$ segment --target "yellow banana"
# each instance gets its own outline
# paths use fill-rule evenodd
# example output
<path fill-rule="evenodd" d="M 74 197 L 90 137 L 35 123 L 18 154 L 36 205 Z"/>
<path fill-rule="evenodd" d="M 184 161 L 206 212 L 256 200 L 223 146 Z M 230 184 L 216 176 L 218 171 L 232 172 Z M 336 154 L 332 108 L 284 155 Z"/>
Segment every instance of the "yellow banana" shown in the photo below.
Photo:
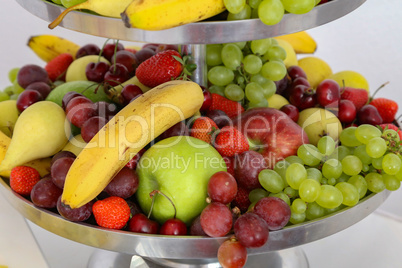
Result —
<path fill-rule="evenodd" d="M 64 10 L 54 21 L 50 23 L 48 27 L 52 29 L 59 25 L 64 18 L 70 11 L 77 10 L 89 10 L 94 12 L 100 15 L 108 17 L 120 18 L 120 15 L 124 10 L 133 0 L 88 0 L 86 1 L 70 7 Z"/>
<path fill-rule="evenodd" d="M 71 54 L 74 58 L 80 46 L 69 40 L 53 35 L 39 35 L 30 37 L 27 44 L 33 51 L 37 56 L 46 62 L 48 62 L 57 56 L 63 53 L 67 53 Z"/>
<path fill-rule="evenodd" d="M 164 83 L 146 92 L 126 106 L 109 121 L 82 150 L 70 168 L 66 178 L 62 198 L 62 202 L 72 208 L 78 208 L 96 197 L 135 154 L 164 131 L 179 122 L 194 115 L 202 105 L 204 99 L 202 90 L 198 84 L 188 81 L 175 80 Z"/>
<path fill-rule="evenodd" d="M 133 0 L 131 3 L 121 15 L 121 16 L 127 27 L 137 28 L 145 30 L 162 30 L 189 23 L 200 21 L 216 15 L 226 10 L 223 0 L 154 0 Z"/>
<path fill-rule="evenodd" d="M 310 54 L 315 52 L 317 48 L 317 44 L 315 40 L 305 31 L 300 31 L 302 32 L 298 32 L 286 35 L 275 37 L 275 39 L 279 39 L 284 40 L 291 44 L 297 54 Z"/>

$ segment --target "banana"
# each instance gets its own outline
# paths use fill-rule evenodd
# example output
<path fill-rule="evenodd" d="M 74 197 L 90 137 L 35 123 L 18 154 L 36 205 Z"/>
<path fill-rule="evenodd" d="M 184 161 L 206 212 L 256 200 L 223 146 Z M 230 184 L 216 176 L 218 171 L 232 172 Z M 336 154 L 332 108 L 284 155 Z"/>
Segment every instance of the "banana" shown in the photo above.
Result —
<path fill-rule="evenodd" d="M 33 51 L 37 56 L 46 62 L 48 62 L 57 56 L 63 53 L 67 53 L 71 54 L 74 58 L 80 46 L 69 40 L 53 35 L 40 35 L 36 36 L 31 36 L 29 39 L 27 44 Z"/>
<path fill-rule="evenodd" d="M 120 15 L 124 10 L 133 0 L 87 0 L 87 1 L 77 4 L 66 9 L 53 21 L 47 26 L 52 29 L 59 25 L 64 18 L 70 11 L 77 10 L 87 10 L 92 11 L 100 15 L 108 17 L 120 18 Z"/>
<path fill-rule="evenodd" d="M 145 30 L 162 30 L 189 23 L 200 21 L 216 15 L 226 10 L 223 0 L 154 0 L 133 0 L 121 15 L 126 27 L 138 28 Z"/>
<path fill-rule="evenodd" d="M 62 202 L 71 208 L 77 208 L 94 199 L 107 185 L 118 171 L 122 169 L 131 158 L 151 141 L 173 125 L 195 114 L 202 105 L 204 99 L 201 87 L 194 82 L 178 80 L 173 80 L 160 85 L 146 92 L 126 106 L 107 123 L 81 151 L 67 173 L 62 197 Z"/>
<path fill-rule="evenodd" d="M 317 48 L 317 44 L 315 40 L 305 31 L 300 31 L 302 32 L 298 32 L 286 35 L 278 36 L 274 38 L 284 40 L 291 44 L 297 54 L 311 54 L 315 52 Z"/>

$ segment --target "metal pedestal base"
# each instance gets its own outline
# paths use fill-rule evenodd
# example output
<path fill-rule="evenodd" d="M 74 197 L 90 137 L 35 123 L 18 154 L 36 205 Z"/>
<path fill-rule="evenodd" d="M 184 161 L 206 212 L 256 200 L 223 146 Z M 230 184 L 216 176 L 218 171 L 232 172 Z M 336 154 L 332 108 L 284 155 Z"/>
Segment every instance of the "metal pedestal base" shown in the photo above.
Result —
<path fill-rule="evenodd" d="M 149 259 L 122 253 L 103 250 L 96 250 L 89 260 L 87 268 L 159 268 L 163 267 L 186 268 L 216 268 L 221 267 L 216 259 L 205 259 L 201 260 L 187 259 Z M 289 249 L 261 254 L 253 255 L 249 255 L 245 268 L 259 268 L 263 267 L 278 268 L 308 268 L 309 266 L 308 260 L 304 252 L 301 248 L 296 247 Z"/>

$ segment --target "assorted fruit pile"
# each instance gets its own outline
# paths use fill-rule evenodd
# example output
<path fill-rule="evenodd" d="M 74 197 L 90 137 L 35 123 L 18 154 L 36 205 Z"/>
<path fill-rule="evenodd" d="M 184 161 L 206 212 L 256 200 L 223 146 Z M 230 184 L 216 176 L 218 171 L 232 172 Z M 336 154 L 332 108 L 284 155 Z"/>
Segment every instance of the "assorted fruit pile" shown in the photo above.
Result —
<path fill-rule="evenodd" d="M 110 17 L 119 18 L 123 20 L 126 26 L 146 30 L 161 30 L 208 19 L 219 20 L 241 20 L 259 18 L 265 25 L 274 25 L 278 23 L 282 20 L 285 13 L 300 14 L 304 14 L 309 12 L 318 5 L 328 2 L 328 0 L 220 0 L 196 1 L 198 0 L 174 1 L 169 0 L 161 1 L 149 0 L 145 1 L 129 0 L 108 1 L 100 0 L 50 0 L 56 4 L 61 5 L 66 8 L 48 27 L 53 28 L 59 24 L 70 11 L 77 10 L 81 10 L 93 12 L 99 15 Z M 153 20 L 156 16 L 159 20 Z"/>
<path fill-rule="evenodd" d="M 140 48 L 126 47 L 120 42 L 107 41 L 102 48 L 92 44 L 79 46 L 70 41 L 53 36 L 38 36 L 30 38 L 29 47 L 46 62 L 43 66 L 29 64 L 9 71 L 10 86 L 0 93 L 0 174 L 15 192 L 25 197 L 38 207 L 48 209 L 73 222 L 86 222 L 105 228 L 126 230 L 131 232 L 170 235 L 190 235 L 228 238 L 219 248 L 217 257 L 223 267 L 243 267 L 247 259 L 247 248 L 261 247 L 269 241 L 269 232 L 325 216 L 344 208 L 353 206 L 366 196 L 386 190 L 397 191 L 402 180 L 401 132 L 395 121 L 399 106 L 393 100 L 377 97 L 369 91 L 367 80 L 357 72 L 349 71 L 334 73 L 326 62 L 313 56 L 297 59 L 293 44 L 305 41 L 297 50 L 314 52 L 316 45 L 305 33 L 239 43 L 207 45 L 208 85 L 199 85 L 189 79 L 195 66 L 187 63 L 190 55 L 182 55 L 180 45 L 147 44 Z"/>

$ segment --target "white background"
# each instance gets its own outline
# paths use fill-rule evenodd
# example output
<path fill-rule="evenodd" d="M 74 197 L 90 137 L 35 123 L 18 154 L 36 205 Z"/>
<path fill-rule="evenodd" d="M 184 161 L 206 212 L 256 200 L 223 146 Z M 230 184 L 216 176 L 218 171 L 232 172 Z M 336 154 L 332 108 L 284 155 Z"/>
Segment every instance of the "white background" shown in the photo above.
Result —
<path fill-rule="evenodd" d="M 401 84 L 402 70 L 401 66 L 402 58 L 402 0 L 366 0 L 368 1 L 355 11 L 333 22 L 308 31 L 318 43 L 318 48 L 315 55 L 327 61 L 335 72 L 343 70 L 354 70 L 363 74 L 368 79 L 372 92 L 385 82 L 391 82 L 377 96 L 392 98 L 400 104 L 398 115 L 402 112 L 402 88 Z M 2 5 L 0 9 L 0 33 L 2 37 L 0 44 L 0 90 L 9 85 L 7 74 L 12 67 L 20 67 L 26 64 L 36 64 L 44 66 L 44 63 L 25 45 L 31 35 L 52 34 L 67 38 L 81 45 L 89 43 L 103 44 L 106 39 L 87 35 L 58 27 L 52 31 L 47 28 L 48 23 L 30 14 L 22 8 L 13 0 L 2 0 Z M 381 261 L 390 257 L 379 256 L 373 261 L 369 258 L 379 252 L 378 240 L 373 239 L 374 229 L 365 229 L 375 227 L 377 232 L 390 226 L 381 226 L 382 222 L 370 217 L 351 229 L 344 240 L 339 236 L 322 240 L 320 247 L 314 247 L 314 243 L 306 248 L 307 252 L 312 258 L 311 264 L 318 264 L 311 267 L 332 267 L 328 258 L 325 266 L 319 265 L 320 256 L 326 255 L 335 258 L 343 264 L 335 267 L 355 267 L 349 262 L 354 260 L 361 266 L 370 267 L 380 267 Z M 79 265 L 79 258 L 87 258 L 93 249 L 59 238 L 47 233 L 39 228 L 32 229 L 52 267 L 63 267 L 62 263 L 69 263 L 68 267 L 84 267 Z M 402 188 L 392 194 L 380 209 L 396 216 L 402 216 Z M 373 238 L 369 241 L 374 252 L 354 253 L 351 248 L 341 256 L 336 255 L 337 250 L 346 247 L 357 239 L 363 241 L 369 237 Z M 329 252 L 321 252 L 321 247 L 329 242 L 335 242 Z M 402 250 L 402 244 L 399 243 L 400 248 L 394 248 L 395 252 Z M 342 262 L 341 258 L 346 258 L 349 263 Z M 352 234 L 360 234 L 354 238 Z M 382 267 L 397 267 L 386 265 Z M 393 239 L 391 234 L 388 239 Z"/>

